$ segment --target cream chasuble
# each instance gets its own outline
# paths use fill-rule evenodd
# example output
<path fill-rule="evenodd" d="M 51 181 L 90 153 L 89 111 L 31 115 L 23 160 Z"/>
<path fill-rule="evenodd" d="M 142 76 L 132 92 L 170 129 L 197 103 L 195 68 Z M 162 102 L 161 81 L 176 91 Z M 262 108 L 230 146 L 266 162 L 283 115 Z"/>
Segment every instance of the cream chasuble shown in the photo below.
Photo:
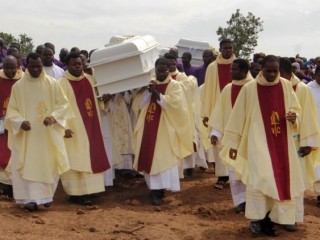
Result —
<path fill-rule="evenodd" d="M 170 76 L 163 82 L 157 82 L 157 84 L 168 84 L 165 92 L 162 96 L 163 104 L 154 151 L 154 155 L 152 161 L 152 165 L 150 175 L 155 175 L 170 169 L 178 163 L 177 161 L 193 153 L 192 137 L 190 130 L 190 125 L 188 108 L 181 85 L 176 81 L 172 80 Z M 137 169 L 138 163 L 138 157 L 140 154 L 141 147 L 148 147 L 146 146 L 141 146 L 143 134 L 145 117 L 149 107 L 147 103 L 141 110 L 136 125 L 133 136 L 133 147 L 135 155 L 134 168 Z"/>
<path fill-rule="evenodd" d="M 280 82 L 283 91 L 285 112 L 295 112 L 299 117 L 301 109 L 297 99 L 294 93 L 290 82 L 279 77 L 274 82 L 270 83 L 266 81 L 261 73 L 257 76 L 256 81 L 252 81 L 244 86 L 239 95 L 232 111 L 230 119 L 226 127 L 222 141 L 224 148 L 221 155 L 235 171 L 241 175 L 241 179 L 245 184 L 271 198 L 276 200 L 280 200 L 275 180 L 271 157 L 269 151 L 264 124 L 259 103 L 258 94 L 258 84 L 264 87 L 272 86 Z M 286 121 L 289 166 L 290 186 L 288 186 L 290 191 L 290 198 L 293 199 L 299 196 L 302 196 L 305 189 L 302 173 L 293 137 L 293 131 L 297 126 Z M 238 151 L 236 160 L 229 159 L 229 147 Z"/>
<path fill-rule="evenodd" d="M 228 59 L 224 59 L 221 54 L 219 54 L 214 62 L 209 65 L 206 72 L 205 81 L 202 88 L 201 97 L 202 108 L 201 109 L 201 117 L 210 117 L 212 113 L 215 106 L 217 100 L 222 90 L 219 81 L 219 76 L 218 65 L 220 64 L 225 65 L 229 64 L 230 66 L 235 59 L 235 55 L 233 55 Z"/>
<path fill-rule="evenodd" d="M 70 169 L 63 137 L 67 120 L 73 117 L 68 101 L 63 92 L 59 84 L 52 78 L 42 72 L 39 78 L 33 78 L 27 71 L 22 79 L 13 86 L 5 121 L 5 126 L 9 133 L 9 137 L 8 146 L 17 158 L 17 161 L 9 167 L 14 168 L 20 173 L 22 179 L 30 181 L 45 183 L 49 184 L 54 183 L 56 174 L 61 174 Z M 47 127 L 43 124 L 43 120 L 49 116 L 54 117 L 57 123 Z M 22 121 L 29 121 L 31 126 L 31 131 L 24 131 L 20 129 Z"/>
<path fill-rule="evenodd" d="M 306 188 L 310 188 L 317 178 L 315 172 L 315 168 L 319 165 L 320 161 L 320 133 L 319 131 L 317 110 L 314 98 L 311 91 L 307 85 L 302 82 L 293 74 L 290 80 L 294 89 L 302 110 L 299 123 L 295 138 L 297 149 L 298 151 L 300 147 L 309 146 L 313 149 L 310 154 L 302 158 L 300 161 L 303 173 L 304 180 Z"/>

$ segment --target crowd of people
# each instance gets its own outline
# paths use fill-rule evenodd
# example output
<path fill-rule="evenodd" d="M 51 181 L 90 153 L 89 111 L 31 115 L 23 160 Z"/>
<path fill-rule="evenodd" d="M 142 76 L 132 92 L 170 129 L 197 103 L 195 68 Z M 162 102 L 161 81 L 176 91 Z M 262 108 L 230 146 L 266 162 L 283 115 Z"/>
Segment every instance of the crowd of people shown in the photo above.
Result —
<path fill-rule="evenodd" d="M 219 190 L 229 184 L 236 213 L 244 212 L 250 223 L 249 228 L 252 233 L 278 236 L 273 224 L 281 224 L 288 231 L 296 231 L 298 222 L 303 222 L 304 208 L 304 192 L 312 186 L 317 196 L 316 203 L 320 208 L 320 57 L 308 60 L 301 57 L 282 57 L 260 53 L 255 54 L 252 61 L 235 57 L 232 40 L 226 38 L 220 42 L 218 54 L 209 49 L 203 51 L 203 65 L 198 67 L 191 65 L 192 56 L 190 52 L 183 52 L 180 63 L 178 59 L 178 49 L 174 47 L 155 61 L 155 75 L 147 86 L 115 94 L 104 94 L 97 98 L 95 72 L 89 64 L 92 53 L 75 47 L 71 49 L 62 48 L 59 54 L 59 60 L 54 58 L 55 46 L 48 42 L 37 47 L 35 52 L 26 57 L 20 56 L 20 45 L 14 42 L 7 48 L 0 38 L 1 55 L 0 86 L 0 172 L 1 194 L 32 211 L 37 210 L 39 206 L 50 207 L 59 181 L 60 181 L 70 203 L 89 205 L 94 201 L 92 195 L 105 191 L 105 186 L 112 186 L 117 172 L 144 177 L 151 194 L 151 204 L 161 205 L 166 191 L 180 191 L 180 179 L 191 176 L 196 165 L 205 171 L 209 162 L 214 162 L 217 179 L 213 186 Z"/>

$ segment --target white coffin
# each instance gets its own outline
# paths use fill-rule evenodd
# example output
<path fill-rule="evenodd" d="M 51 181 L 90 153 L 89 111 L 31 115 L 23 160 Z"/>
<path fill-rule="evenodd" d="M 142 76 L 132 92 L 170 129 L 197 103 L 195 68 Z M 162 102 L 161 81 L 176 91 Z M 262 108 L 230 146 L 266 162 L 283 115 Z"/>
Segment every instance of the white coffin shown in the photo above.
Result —
<path fill-rule="evenodd" d="M 166 47 L 162 48 L 160 48 L 159 58 L 160 57 L 164 57 L 165 54 L 169 52 L 170 48 Z"/>
<path fill-rule="evenodd" d="M 197 41 L 186 39 L 181 39 L 177 42 L 179 43 L 175 46 L 178 48 L 179 52 L 179 58 L 181 58 L 184 52 L 190 52 L 192 55 L 191 65 L 195 66 L 199 66 L 203 65 L 202 55 L 203 55 L 204 50 L 211 49 L 212 49 L 212 47 L 209 43 L 201 41 Z"/>
<path fill-rule="evenodd" d="M 96 50 L 91 56 L 90 64 L 94 69 L 97 83 L 96 84 L 96 88 L 99 96 L 108 93 L 112 94 L 148 85 L 154 73 L 154 64 L 159 55 L 158 44 L 152 36 L 147 35 L 145 36 L 139 36 L 122 39 L 119 37 L 115 37 L 111 38 L 110 43 L 105 46 L 107 47 Z"/>

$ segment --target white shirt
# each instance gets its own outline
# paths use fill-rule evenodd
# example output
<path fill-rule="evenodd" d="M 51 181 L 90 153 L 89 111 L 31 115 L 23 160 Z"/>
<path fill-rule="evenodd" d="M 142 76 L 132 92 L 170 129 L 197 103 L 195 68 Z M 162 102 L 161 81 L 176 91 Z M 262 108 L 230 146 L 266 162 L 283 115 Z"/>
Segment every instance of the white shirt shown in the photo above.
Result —
<path fill-rule="evenodd" d="M 47 75 L 52 77 L 56 79 L 60 79 L 64 74 L 64 70 L 58 66 L 53 63 L 53 65 L 49 67 L 44 66 L 43 68 L 45 72 Z"/>

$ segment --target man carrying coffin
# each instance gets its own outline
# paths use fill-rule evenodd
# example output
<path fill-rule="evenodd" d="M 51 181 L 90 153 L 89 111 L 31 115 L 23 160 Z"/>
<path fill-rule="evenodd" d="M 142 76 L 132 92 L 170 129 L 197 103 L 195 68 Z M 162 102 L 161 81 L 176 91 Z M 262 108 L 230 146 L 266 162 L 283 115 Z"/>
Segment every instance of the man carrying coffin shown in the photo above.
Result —
<path fill-rule="evenodd" d="M 71 107 L 74 114 L 75 118 L 68 121 L 69 128 L 65 132 L 67 152 L 70 164 L 70 170 L 61 176 L 62 185 L 66 193 L 70 196 L 69 201 L 73 203 L 79 203 L 87 205 L 92 203 L 92 194 L 105 191 L 104 184 L 104 171 L 110 168 L 103 141 L 100 124 L 99 108 L 93 88 L 93 78 L 83 72 L 82 61 L 78 53 L 70 53 L 66 58 L 67 70 L 64 75 L 59 81 L 61 86 L 70 102 Z"/>
<path fill-rule="evenodd" d="M 193 153 L 193 143 L 190 141 L 191 137 L 188 108 L 181 85 L 176 81 L 172 80 L 169 71 L 170 64 L 168 60 L 164 58 L 158 58 L 155 64 L 156 72 L 156 80 L 152 80 L 143 94 L 140 104 L 141 113 L 138 118 L 133 137 L 133 146 L 135 157 L 134 168 L 138 171 L 143 173 L 149 189 L 151 190 L 152 204 L 157 205 L 161 204 L 165 189 L 173 191 L 179 191 L 180 187 L 178 165 L 179 160 Z"/>

